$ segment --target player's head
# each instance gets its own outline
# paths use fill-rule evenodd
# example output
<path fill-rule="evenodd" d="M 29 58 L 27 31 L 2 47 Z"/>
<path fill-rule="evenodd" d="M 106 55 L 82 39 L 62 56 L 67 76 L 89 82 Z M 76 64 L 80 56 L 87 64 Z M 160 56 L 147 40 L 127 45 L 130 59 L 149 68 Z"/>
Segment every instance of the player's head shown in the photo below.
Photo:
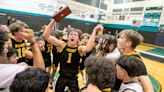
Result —
<path fill-rule="evenodd" d="M 72 28 L 68 33 L 68 42 L 73 45 L 75 44 L 76 46 L 81 38 L 81 36 L 82 32 L 78 29 L 76 29 Z"/>
<path fill-rule="evenodd" d="M 89 84 L 90 83 L 96 85 L 99 89 L 103 90 L 101 89 L 112 87 L 114 83 L 116 75 L 116 69 L 113 61 L 110 60 L 103 57 L 90 57 L 86 59 L 85 64 L 86 70 L 86 74 L 88 78 L 88 79 L 87 83 Z"/>
<path fill-rule="evenodd" d="M 0 63 L 6 63 L 7 59 L 8 45 L 9 45 L 8 41 L 9 37 L 7 33 L 1 30 L 2 29 L 3 29 L 1 25 L 0 28 L 0 56 L 1 58 Z"/>
<path fill-rule="evenodd" d="M 123 49 L 130 47 L 131 48 L 135 49 L 137 45 L 138 45 L 143 42 L 144 39 L 143 36 L 136 31 L 130 30 L 124 30 L 120 32 L 119 35 L 118 41 L 117 44 L 118 48 Z"/>
<path fill-rule="evenodd" d="M 13 48 L 8 48 L 7 59 L 8 57 L 8 62 L 14 64 L 16 64 L 18 59 L 19 59 L 17 55 L 17 49 Z"/>
<path fill-rule="evenodd" d="M 10 87 L 10 92 L 46 92 L 49 81 L 49 74 L 45 71 L 41 69 L 37 68 L 30 67 L 32 68 L 29 68 L 24 71 L 17 74 Z"/>
<path fill-rule="evenodd" d="M 12 35 L 16 36 L 18 40 L 24 40 L 24 35 L 23 37 L 24 29 L 25 29 L 29 28 L 27 24 L 23 22 L 19 21 L 20 22 L 15 22 L 10 25 L 9 27 L 12 34 Z"/>
<path fill-rule="evenodd" d="M 119 79 L 124 80 L 126 78 L 128 77 L 126 76 L 133 77 L 138 76 L 142 70 L 141 70 L 143 65 L 144 65 L 141 60 L 141 59 L 138 58 L 134 56 L 128 56 L 130 55 L 126 56 L 121 56 L 116 64 L 117 76 Z"/>

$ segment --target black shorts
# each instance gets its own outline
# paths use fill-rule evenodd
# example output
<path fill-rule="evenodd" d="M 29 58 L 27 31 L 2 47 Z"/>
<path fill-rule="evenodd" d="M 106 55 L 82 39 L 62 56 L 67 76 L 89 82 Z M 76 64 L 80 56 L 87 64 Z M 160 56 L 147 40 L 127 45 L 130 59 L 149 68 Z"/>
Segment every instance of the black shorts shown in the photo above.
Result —
<path fill-rule="evenodd" d="M 65 87 L 68 86 L 69 90 L 72 92 L 79 92 L 79 88 L 77 78 L 73 79 L 69 80 L 71 79 L 67 79 L 63 77 L 59 76 L 59 77 L 56 84 L 55 91 L 56 92 L 64 92 Z"/>

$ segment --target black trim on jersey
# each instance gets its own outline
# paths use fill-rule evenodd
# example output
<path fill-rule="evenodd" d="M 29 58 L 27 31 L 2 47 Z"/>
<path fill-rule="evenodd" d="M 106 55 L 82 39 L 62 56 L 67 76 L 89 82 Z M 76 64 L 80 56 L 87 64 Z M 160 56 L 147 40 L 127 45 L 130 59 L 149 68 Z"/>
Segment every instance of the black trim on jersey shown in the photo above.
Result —
<path fill-rule="evenodd" d="M 126 90 L 130 90 L 136 92 L 135 90 L 128 88 L 123 91 L 121 92 L 125 92 Z"/>
<path fill-rule="evenodd" d="M 82 60 L 80 63 L 80 70 L 83 70 L 85 68 L 84 63 L 87 57 L 89 57 L 91 53 L 91 51 L 87 53 L 86 54 L 86 55 L 81 58 Z"/>
<path fill-rule="evenodd" d="M 60 62 L 60 68 L 59 72 L 60 76 L 68 79 L 73 79 L 77 78 L 79 63 L 80 65 L 80 59 L 81 57 L 79 52 L 78 49 L 79 46 L 75 47 L 69 47 L 67 43 L 66 45 L 63 49 L 61 53 L 60 51 L 60 57 L 61 55 Z"/>
<path fill-rule="evenodd" d="M 55 67 L 58 67 L 58 65 L 60 61 L 60 56 L 61 58 L 60 53 L 57 52 L 57 49 L 54 45 L 53 47 L 53 51 L 52 49 L 53 57 L 53 65 L 54 63 Z"/>
<path fill-rule="evenodd" d="M 53 45 L 49 43 L 46 41 L 45 40 L 45 44 L 44 48 L 45 46 L 45 51 L 42 52 L 43 58 L 45 63 L 45 67 L 47 67 L 51 66 L 51 53 L 53 49 Z"/>
<path fill-rule="evenodd" d="M 0 88 L 0 92 L 1 91 L 5 90 L 5 88 Z"/>
<path fill-rule="evenodd" d="M 130 81 L 132 82 L 126 82 L 123 84 L 126 84 L 137 83 L 134 81 Z"/>
<path fill-rule="evenodd" d="M 23 53 L 24 50 L 26 51 L 27 48 L 26 48 L 26 45 L 24 40 L 20 42 L 16 41 L 16 39 L 13 37 L 10 38 L 12 44 L 11 44 L 13 48 L 17 49 L 18 52 L 17 52 L 17 55 L 18 55 L 19 59 L 17 60 L 17 63 L 20 63 L 20 62 L 26 62 L 25 52 Z M 24 54 L 24 55 L 23 55 Z"/>

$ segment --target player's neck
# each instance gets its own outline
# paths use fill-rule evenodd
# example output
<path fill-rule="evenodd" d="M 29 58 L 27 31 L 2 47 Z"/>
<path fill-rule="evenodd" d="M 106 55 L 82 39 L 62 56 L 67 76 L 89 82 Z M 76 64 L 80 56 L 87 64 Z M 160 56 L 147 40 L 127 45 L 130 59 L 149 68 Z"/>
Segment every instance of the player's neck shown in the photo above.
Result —
<path fill-rule="evenodd" d="M 77 47 L 79 45 L 77 44 L 73 43 L 75 44 L 68 43 L 68 46 L 71 47 Z"/>
<path fill-rule="evenodd" d="M 132 48 L 126 48 L 123 50 L 123 54 L 127 54 L 131 52 L 134 52 L 134 49 Z"/>
<path fill-rule="evenodd" d="M 132 77 L 126 76 L 123 81 L 125 83 L 135 83 L 133 82 L 137 83 L 138 81 L 136 77 Z"/>
<path fill-rule="evenodd" d="M 21 42 L 23 40 L 19 38 L 20 37 L 14 36 L 14 39 L 17 41 Z"/>

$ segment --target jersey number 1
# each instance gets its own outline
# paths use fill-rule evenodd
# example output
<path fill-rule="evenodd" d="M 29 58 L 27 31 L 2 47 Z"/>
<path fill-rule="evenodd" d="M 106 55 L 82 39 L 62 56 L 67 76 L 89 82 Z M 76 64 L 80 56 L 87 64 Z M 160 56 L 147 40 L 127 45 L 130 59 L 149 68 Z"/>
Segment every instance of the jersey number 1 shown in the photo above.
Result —
<path fill-rule="evenodd" d="M 68 57 L 67 63 L 71 63 L 71 61 L 72 53 L 70 53 L 69 52 Z"/>

